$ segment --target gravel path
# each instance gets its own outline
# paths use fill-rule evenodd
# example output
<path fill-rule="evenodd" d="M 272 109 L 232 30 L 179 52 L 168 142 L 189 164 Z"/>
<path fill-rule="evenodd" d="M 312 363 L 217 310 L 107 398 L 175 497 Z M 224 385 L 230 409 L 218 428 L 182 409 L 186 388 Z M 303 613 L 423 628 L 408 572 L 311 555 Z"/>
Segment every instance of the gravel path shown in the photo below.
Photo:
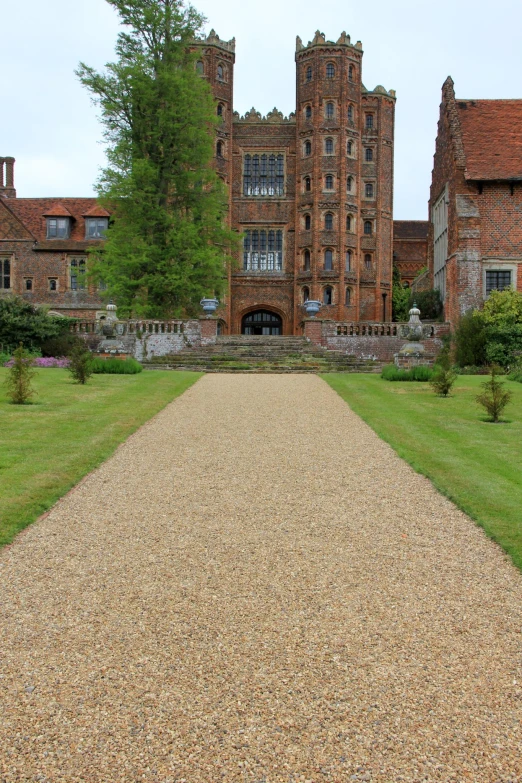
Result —
<path fill-rule="evenodd" d="M 461 781 L 501 783 L 522 781 L 522 576 L 472 522 L 404 463 L 317 376 L 207 375 L 133 436 L 104 465 L 0 555 L 0 782 L 167 783 L 276 783 Z"/>

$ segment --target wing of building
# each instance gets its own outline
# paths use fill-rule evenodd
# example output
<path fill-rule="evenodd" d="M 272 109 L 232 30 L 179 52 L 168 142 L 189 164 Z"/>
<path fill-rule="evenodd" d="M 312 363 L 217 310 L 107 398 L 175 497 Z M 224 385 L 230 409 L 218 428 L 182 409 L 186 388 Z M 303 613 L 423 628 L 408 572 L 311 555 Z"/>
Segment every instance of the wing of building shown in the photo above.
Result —
<path fill-rule="evenodd" d="M 453 80 L 449 76 L 443 86 L 430 195 L 430 221 L 428 247 L 428 257 L 430 273 L 444 300 L 446 319 L 454 324 L 467 310 L 480 307 L 491 291 L 508 287 L 522 289 L 522 100 L 472 100 L 456 99 Z"/>

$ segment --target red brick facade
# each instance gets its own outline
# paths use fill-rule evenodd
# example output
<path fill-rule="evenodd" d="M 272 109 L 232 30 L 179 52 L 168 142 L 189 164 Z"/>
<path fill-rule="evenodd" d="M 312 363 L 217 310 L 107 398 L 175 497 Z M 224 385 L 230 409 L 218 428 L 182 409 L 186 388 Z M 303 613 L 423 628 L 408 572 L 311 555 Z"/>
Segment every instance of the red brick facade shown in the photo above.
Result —
<path fill-rule="evenodd" d="M 393 239 L 393 262 L 400 272 L 402 283 L 410 287 L 416 278 L 427 266 L 427 246 L 429 225 L 427 221 L 406 221 L 400 220 L 393 223 L 394 232 Z"/>
<path fill-rule="evenodd" d="M 216 136 L 216 168 L 229 187 L 230 226 L 249 235 L 251 243 L 230 274 L 229 293 L 219 311 L 223 333 L 241 333 L 245 316 L 261 309 L 281 319 L 281 334 L 301 334 L 306 314 L 303 305 L 306 298 L 322 301 L 321 317 L 342 321 L 390 321 L 393 242 L 393 161 L 395 93 L 380 86 L 369 92 L 362 83 L 362 45 L 343 33 L 335 43 L 318 32 L 308 46 L 296 39 L 296 112 L 287 118 L 275 109 L 264 118 L 253 109 L 241 118 L 233 108 L 234 41 L 224 42 L 213 32 L 198 44 L 198 69 L 211 85 L 222 121 Z M 9 287 L 3 289 L 55 310 L 92 320 L 103 305 L 98 291 L 88 286 L 74 287 L 72 263 L 86 257 L 87 248 L 97 240 L 87 239 L 86 222 L 99 209 L 94 199 L 18 199 L 14 189 L 13 158 L 0 159 L 0 257 L 8 261 Z M 48 220 L 52 216 L 69 220 L 70 234 L 61 240 L 48 238 Z M 402 242 L 400 254 L 418 257 L 421 243 Z M 277 166 L 281 168 L 281 179 L 270 179 Z M 268 166 L 268 178 L 262 172 Z"/>
<path fill-rule="evenodd" d="M 443 86 L 430 197 L 430 220 L 428 242 L 428 265 L 435 286 L 440 288 L 444 299 L 446 320 L 454 324 L 468 309 L 481 307 L 490 286 L 497 280 L 499 285 L 504 285 L 508 279 L 514 288 L 522 289 L 522 100 L 460 100 L 456 98 L 452 81 L 449 77 Z M 436 247 L 437 241 L 442 243 L 438 252 Z"/>

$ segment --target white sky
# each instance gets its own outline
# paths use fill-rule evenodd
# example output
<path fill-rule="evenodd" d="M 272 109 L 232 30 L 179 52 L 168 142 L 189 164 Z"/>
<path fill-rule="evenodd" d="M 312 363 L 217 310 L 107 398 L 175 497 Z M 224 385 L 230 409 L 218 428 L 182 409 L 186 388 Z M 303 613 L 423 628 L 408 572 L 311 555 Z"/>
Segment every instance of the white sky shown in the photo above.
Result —
<path fill-rule="evenodd" d="M 219 0 L 196 0 L 195 5 L 208 19 L 207 31 L 213 26 L 222 39 L 236 37 L 235 109 L 243 113 L 253 105 L 264 114 L 275 106 L 286 114 L 295 109 L 295 35 L 300 35 L 306 45 L 318 28 L 334 41 L 343 30 L 364 44 L 363 81 L 369 90 L 380 84 L 397 90 L 395 150 L 395 219 L 425 219 L 442 83 L 449 73 L 453 78 L 459 98 L 522 98 L 522 0 L 439 0 L 430 3 L 425 0 L 329 0 L 320 4 L 317 0 Z M 102 130 L 90 100 L 73 73 L 80 60 L 99 69 L 112 58 L 118 29 L 116 14 L 105 0 L 0 0 L 2 24 L 2 46 L 0 50 L 0 155 L 16 157 L 15 182 L 19 197 L 56 196 L 89 196 L 104 160 Z"/>

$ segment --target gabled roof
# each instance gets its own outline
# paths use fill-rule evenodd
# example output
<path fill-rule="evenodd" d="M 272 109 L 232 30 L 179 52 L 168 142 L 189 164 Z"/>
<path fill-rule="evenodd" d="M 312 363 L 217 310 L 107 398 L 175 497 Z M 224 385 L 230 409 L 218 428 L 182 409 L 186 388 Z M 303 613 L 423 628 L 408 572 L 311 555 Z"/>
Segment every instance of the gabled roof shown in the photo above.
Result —
<path fill-rule="evenodd" d="M 413 240 L 427 240 L 429 221 L 411 220 L 395 220 L 393 223 L 393 233 L 394 239 Z"/>
<path fill-rule="evenodd" d="M 16 216 L 10 208 L 10 205 L 13 200 L 0 197 L 0 240 L 19 240 L 21 239 L 34 240 L 35 238 L 20 219 Z"/>
<path fill-rule="evenodd" d="M 507 180 L 522 179 L 522 100 L 462 100 L 457 98 L 456 103 L 460 124 L 462 141 L 466 160 L 465 177 L 470 180 Z"/>
<path fill-rule="evenodd" d="M 83 217 L 110 217 L 110 213 L 105 209 L 98 204 L 96 204 L 87 211 L 83 213 Z"/>
<path fill-rule="evenodd" d="M 71 218 L 70 240 L 61 240 L 61 244 L 74 243 L 78 242 L 91 244 L 97 240 L 85 240 L 85 217 L 92 209 L 96 212 L 95 216 L 107 216 L 106 212 L 101 210 L 95 198 L 13 198 L 8 200 L 10 210 L 41 245 L 51 250 L 50 241 L 46 239 L 47 234 L 46 217 L 53 216 Z"/>

